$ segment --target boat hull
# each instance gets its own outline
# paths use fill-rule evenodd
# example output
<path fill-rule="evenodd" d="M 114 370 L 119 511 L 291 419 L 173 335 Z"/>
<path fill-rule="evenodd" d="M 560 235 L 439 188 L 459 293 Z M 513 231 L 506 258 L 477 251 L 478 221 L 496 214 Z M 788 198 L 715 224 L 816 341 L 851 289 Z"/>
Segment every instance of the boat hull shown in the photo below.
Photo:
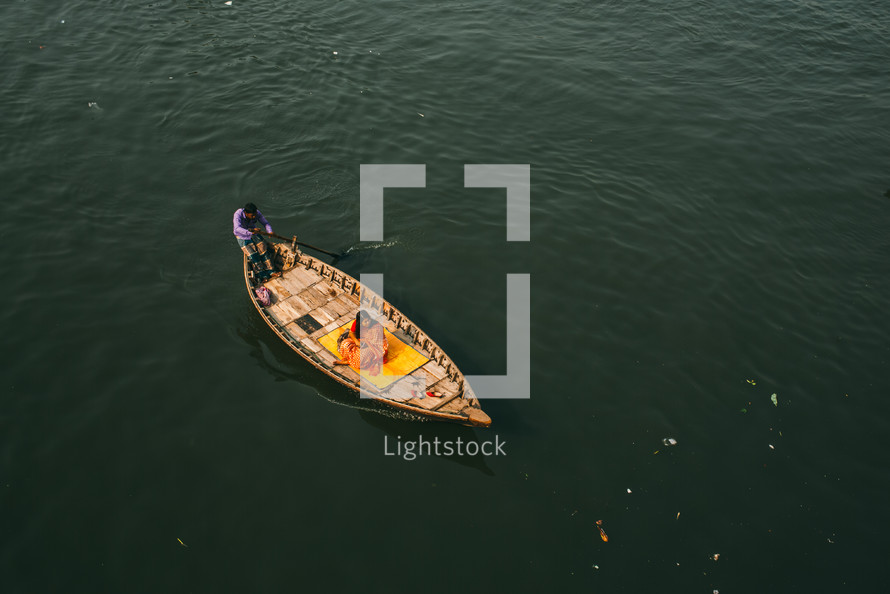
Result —
<path fill-rule="evenodd" d="M 306 361 L 336 381 L 388 407 L 420 418 L 453 422 L 476 427 L 489 427 L 492 421 L 482 410 L 471 387 L 457 367 L 441 348 L 400 311 L 380 296 L 343 271 L 295 249 L 295 245 L 273 244 L 277 269 L 282 271 L 282 277 L 261 283 L 255 279 L 248 261 L 244 258 L 244 279 L 251 301 L 273 332 Z M 389 362 L 377 376 L 348 366 L 333 364 L 339 357 L 336 351 L 336 337 L 354 318 L 359 309 L 365 310 L 384 325 L 390 345 Z M 273 302 L 266 308 L 257 299 L 255 289 L 262 285 L 270 291 Z"/>

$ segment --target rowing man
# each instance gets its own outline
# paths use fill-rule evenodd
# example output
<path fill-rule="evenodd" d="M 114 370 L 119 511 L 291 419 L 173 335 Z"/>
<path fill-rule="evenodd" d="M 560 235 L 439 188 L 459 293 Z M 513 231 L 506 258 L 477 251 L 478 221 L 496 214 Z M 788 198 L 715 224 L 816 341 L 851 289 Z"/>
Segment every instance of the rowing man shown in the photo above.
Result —
<path fill-rule="evenodd" d="M 235 211 L 233 223 L 234 227 L 234 234 L 239 245 L 250 261 L 260 283 L 281 276 L 281 272 L 276 272 L 272 260 L 272 252 L 262 238 L 260 226 L 264 227 L 266 233 L 272 234 L 272 227 L 254 203 L 247 203 L 244 207 Z"/>

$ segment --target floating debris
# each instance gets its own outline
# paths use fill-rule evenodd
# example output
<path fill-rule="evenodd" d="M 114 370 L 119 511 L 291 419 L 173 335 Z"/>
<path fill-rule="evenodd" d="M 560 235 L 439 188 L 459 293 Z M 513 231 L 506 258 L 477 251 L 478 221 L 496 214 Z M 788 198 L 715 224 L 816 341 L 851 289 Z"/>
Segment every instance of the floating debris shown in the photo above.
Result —
<path fill-rule="evenodd" d="M 678 520 L 680 516 L 680 513 L 682 512 L 678 512 L 676 516 L 677 521 Z"/>
<path fill-rule="evenodd" d="M 675 439 L 671 438 L 664 438 L 663 441 L 663 445 L 666 446 L 672 446 L 677 445 L 678 442 Z"/>
<path fill-rule="evenodd" d="M 627 491 L 628 494 L 631 494 L 632 492 L 630 488 L 628 488 Z"/>
<path fill-rule="evenodd" d="M 749 379 L 745 380 L 751 385 L 753 386 L 757 384 L 756 383 L 755 380 Z"/>
<path fill-rule="evenodd" d="M 775 450 L 775 447 L 771 444 L 769 444 L 769 448 L 773 450 Z"/>
<path fill-rule="evenodd" d="M 609 540 L 608 536 L 607 535 L 602 527 L 602 520 L 597 520 L 596 523 L 597 527 L 599 530 L 601 538 L 604 542 L 608 542 Z"/>
<path fill-rule="evenodd" d="M 224 2 L 225 5 L 230 6 L 232 5 L 232 0 L 227 0 L 229 1 Z"/>
<path fill-rule="evenodd" d="M 770 398 L 772 402 L 776 408 L 778 406 L 777 395 L 776 393 L 773 393 Z"/>
<path fill-rule="evenodd" d="M 177 538 L 177 540 L 181 546 L 186 547 L 184 548 L 189 548 L 181 539 Z"/>
<path fill-rule="evenodd" d="M 710 556 L 711 559 L 716 562 L 719 559 L 720 555 L 719 553 L 715 553 Z"/>

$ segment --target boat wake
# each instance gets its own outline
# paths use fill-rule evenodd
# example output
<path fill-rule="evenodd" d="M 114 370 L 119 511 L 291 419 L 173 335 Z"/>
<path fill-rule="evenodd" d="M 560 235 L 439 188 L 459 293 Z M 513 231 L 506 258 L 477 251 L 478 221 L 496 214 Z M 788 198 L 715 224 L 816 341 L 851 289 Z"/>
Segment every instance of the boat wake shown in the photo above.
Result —
<path fill-rule="evenodd" d="M 379 249 L 399 245 L 400 241 L 396 240 L 386 242 L 372 243 L 357 245 L 359 246 L 354 245 L 345 250 L 344 255 L 346 254 L 363 251 Z"/>
<path fill-rule="evenodd" d="M 326 393 L 317 388 L 315 390 L 318 396 L 334 404 L 359 411 L 378 414 L 388 418 L 403 421 L 423 423 L 431 422 L 431 419 L 404 411 L 390 408 L 373 399 L 367 398 L 363 398 L 350 392 L 349 397 L 334 396 Z"/>

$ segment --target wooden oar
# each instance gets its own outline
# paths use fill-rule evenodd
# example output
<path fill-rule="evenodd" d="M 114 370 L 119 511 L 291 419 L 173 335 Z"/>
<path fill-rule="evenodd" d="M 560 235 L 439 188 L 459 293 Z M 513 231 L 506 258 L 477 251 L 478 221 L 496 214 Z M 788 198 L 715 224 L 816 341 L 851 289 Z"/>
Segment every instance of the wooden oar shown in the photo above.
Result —
<path fill-rule="evenodd" d="M 261 235 L 274 237 L 288 242 L 292 242 L 303 247 L 309 248 L 328 255 L 338 258 L 342 257 L 341 254 L 333 253 L 306 243 L 300 242 L 295 240 L 295 237 L 291 238 L 279 235 L 275 233 L 270 233 L 263 231 L 258 231 Z"/>

